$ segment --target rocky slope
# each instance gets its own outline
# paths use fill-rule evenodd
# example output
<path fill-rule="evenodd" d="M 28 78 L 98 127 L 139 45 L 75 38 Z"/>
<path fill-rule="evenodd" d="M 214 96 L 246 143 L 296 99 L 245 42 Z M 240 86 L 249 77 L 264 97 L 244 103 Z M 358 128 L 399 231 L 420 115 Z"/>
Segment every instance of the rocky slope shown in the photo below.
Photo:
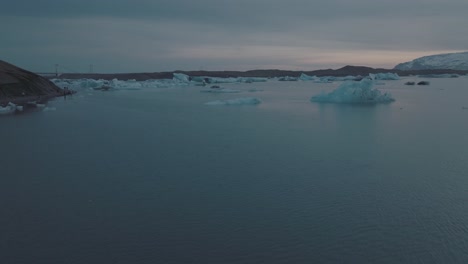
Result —
<path fill-rule="evenodd" d="M 45 78 L 0 60 L 0 106 L 8 104 L 10 102 L 17 104 L 23 104 L 32 101 L 43 101 L 53 97 L 64 95 L 64 91 Z"/>

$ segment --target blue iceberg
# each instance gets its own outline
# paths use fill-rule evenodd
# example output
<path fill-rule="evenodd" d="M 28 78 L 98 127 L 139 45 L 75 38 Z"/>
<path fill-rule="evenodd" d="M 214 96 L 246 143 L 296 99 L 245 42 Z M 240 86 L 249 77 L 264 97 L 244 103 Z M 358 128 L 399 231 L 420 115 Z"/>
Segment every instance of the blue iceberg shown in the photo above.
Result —
<path fill-rule="evenodd" d="M 395 99 L 388 93 L 383 93 L 377 89 L 373 89 L 374 83 L 371 79 L 366 78 L 358 82 L 354 81 L 348 81 L 341 84 L 338 88 L 333 91 L 329 93 L 322 93 L 311 98 L 311 102 L 330 103 L 343 103 L 364 104 L 387 103 L 395 101 Z"/>

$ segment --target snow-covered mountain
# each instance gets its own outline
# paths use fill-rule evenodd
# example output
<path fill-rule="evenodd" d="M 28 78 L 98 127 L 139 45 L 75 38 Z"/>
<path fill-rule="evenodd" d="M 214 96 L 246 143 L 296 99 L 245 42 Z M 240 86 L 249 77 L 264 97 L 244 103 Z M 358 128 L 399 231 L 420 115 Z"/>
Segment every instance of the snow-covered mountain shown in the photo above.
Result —
<path fill-rule="evenodd" d="M 457 53 L 441 54 L 421 57 L 409 62 L 401 63 L 397 65 L 394 69 L 401 70 L 414 70 L 437 69 L 443 69 L 464 70 L 468 70 L 468 52 L 460 52 L 462 53 Z"/>

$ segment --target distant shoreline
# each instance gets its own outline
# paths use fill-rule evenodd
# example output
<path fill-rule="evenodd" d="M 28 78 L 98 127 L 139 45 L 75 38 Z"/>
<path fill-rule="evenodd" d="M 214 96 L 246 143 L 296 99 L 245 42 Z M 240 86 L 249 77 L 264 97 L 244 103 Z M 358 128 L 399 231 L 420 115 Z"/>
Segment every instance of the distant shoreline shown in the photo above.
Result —
<path fill-rule="evenodd" d="M 303 73 L 312 76 L 331 76 L 340 77 L 352 75 L 353 76 L 366 76 L 372 73 L 395 73 L 401 76 L 423 75 L 438 74 L 455 74 L 464 75 L 468 74 L 468 70 L 450 70 L 446 69 L 428 70 L 407 70 L 409 71 L 391 69 L 375 68 L 360 66 L 346 66 L 337 70 L 329 69 L 309 71 L 271 70 L 260 70 L 238 71 L 182 71 L 164 72 L 142 73 L 102 73 L 66 73 L 62 74 L 57 78 L 62 79 L 80 79 L 84 78 L 91 79 L 99 79 L 110 80 L 114 79 L 125 80 L 135 79 L 137 81 L 142 81 L 152 79 L 173 79 L 173 73 L 182 73 L 193 77 L 197 76 L 218 77 L 224 78 L 235 77 L 261 77 L 268 78 L 289 76 L 292 77 L 298 77 Z M 47 78 L 52 79 L 56 78 L 55 76 Z"/>

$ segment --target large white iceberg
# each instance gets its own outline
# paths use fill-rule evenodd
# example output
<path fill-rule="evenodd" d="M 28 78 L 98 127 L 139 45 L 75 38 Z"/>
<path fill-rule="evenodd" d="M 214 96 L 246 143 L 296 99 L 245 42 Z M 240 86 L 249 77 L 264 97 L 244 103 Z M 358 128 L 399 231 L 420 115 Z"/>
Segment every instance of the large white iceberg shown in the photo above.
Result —
<path fill-rule="evenodd" d="M 348 103 L 365 104 L 382 103 L 386 103 L 394 101 L 393 97 L 388 93 L 383 93 L 377 89 L 373 89 L 374 82 L 370 79 L 366 78 L 358 82 L 354 81 L 348 81 L 341 84 L 338 88 L 333 91 L 329 93 L 322 93 L 311 98 L 311 102 L 336 103 Z"/>
<path fill-rule="evenodd" d="M 207 105 L 215 106 L 224 105 L 256 105 L 261 103 L 261 100 L 257 98 L 251 97 L 247 97 L 245 98 L 239 98 L 227 100 L 218 100 L 205 103 Z"/>

